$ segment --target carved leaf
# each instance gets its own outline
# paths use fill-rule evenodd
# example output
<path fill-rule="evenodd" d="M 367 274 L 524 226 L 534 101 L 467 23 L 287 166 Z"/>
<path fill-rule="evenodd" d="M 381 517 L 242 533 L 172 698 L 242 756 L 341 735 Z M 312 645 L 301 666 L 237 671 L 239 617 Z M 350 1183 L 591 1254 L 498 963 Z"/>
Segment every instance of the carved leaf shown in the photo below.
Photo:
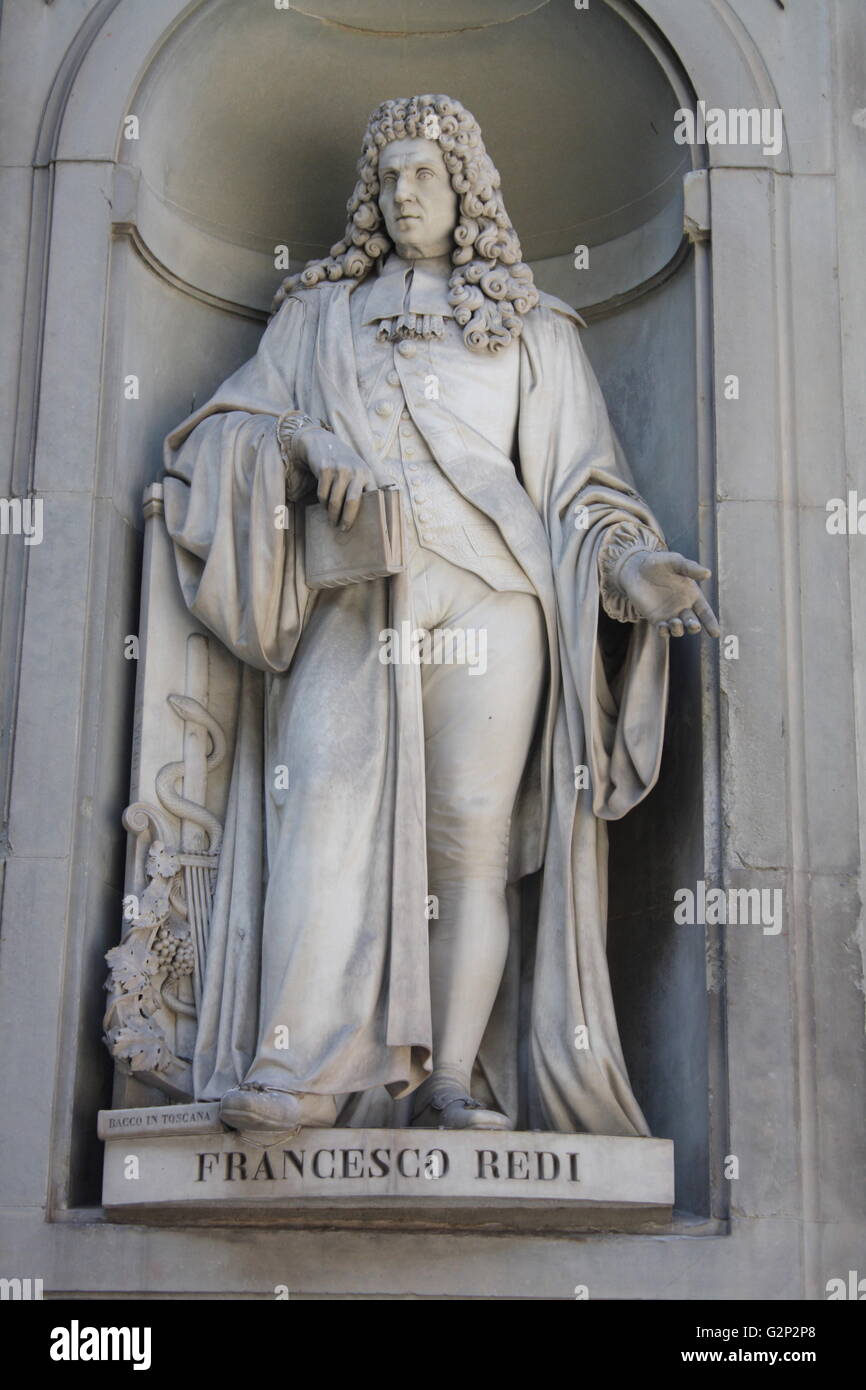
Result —
<path fill-rule="evenodd" d="M 149 850 L 146 863 L 146 871 L 149 877 L 165 880 L 172 880 L 181 868 L 180 863 L 176 854 L 170 850 L 161 841 L 155 841 Z"/>
<path fill-rule="evenodd" d="M 118 1030 L 113 1039 L 112 1051 L 116 1057 L 127 1062 L 132 1071 L 145 1070 L 160 1070 L 165 1054 L 165 1048 L 161 1037 L 144 1019 L 140 1024 Z"/>
<path fill-rule="evenodd" d="M 105 955 L 112 972 L 108 984 L 109 988 L 117 989 L 122 993 L 137 993 L 148 985 L 149 981 L 141 962 L 123 945 L 114 948 Z"/>

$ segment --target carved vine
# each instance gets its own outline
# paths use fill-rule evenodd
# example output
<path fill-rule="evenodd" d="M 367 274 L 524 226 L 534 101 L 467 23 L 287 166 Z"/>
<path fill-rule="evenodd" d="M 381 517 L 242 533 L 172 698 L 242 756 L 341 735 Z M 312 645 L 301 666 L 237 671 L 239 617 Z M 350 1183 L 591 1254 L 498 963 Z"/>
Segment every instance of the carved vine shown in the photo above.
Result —
<path fill-rule="evenodd" d="M 104 1021 L 106 1045 L 122 1069 L 175 1094 L 190 1092 L 190 1062 L 173 1049 L 168 1036 L 177 1017 L 196 1018 L 196 1007 L 178 995 L 182 980 L 193 979 L 195 998 L 199 998 L 204 970 L 210 897 L 215 877 L 223 831 L 221 823 L 202 805 L 179 794 L 177 784 L 184 776 L 185 765 L 183 761 L 168 763 L 156 774 L 155 791 L 163 809 L 197 830 L 195 854 L 170 846 L 163 812 L 147 802 L 135 802 L 124 811 L 123 825 L 136 836 L 136 883 L 148 879 L 139 902 L 133 894 L 125 898 L 125 930 L 121 944 L 105 953 L 110 972 L 106 985 L 108 1000 Z M 222 728 L 205 707 L 190 696 L 169 695 L 168 702 L 182 719 L 206 728 L 212 742 L 205 766 L 209 775 L 225 758 L 226 741 Z"/>

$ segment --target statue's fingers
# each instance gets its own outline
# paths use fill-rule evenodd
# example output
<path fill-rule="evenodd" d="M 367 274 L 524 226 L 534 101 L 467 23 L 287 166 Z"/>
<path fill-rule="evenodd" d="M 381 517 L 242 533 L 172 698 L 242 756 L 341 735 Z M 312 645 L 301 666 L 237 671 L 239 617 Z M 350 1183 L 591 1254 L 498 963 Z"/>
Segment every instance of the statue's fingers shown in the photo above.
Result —
<path fill-rule="evenodd" d="M 317 495 L 318 499 L 323 505 L 327 505 L 329 495 L 335 474 L 333 467 L 325 467 L 320 471 L 318 481 Z"/>
<path fill-rule="evenodd" d="M 331 489 L 328 502 L 328 515 L 331 522 L 334 526 L 338 525 L 344 501 L 351 479 L 351 474 L 341 469 L 337 474 Z"/>
<path fill-rule="evenodd" d="M 700 633 L 702 625 L 700 621 L 692 609 L 685 609 L 679 615 L 687 631 L 692 634 Z"/>
<path fill-rule="evenodd" d="M 364 489 L 362 480 L 356 476 L 350 484 L 347 490 L 342 511 L 341 530 L 348 531 L 354 524 L 358 515 Z"/>
<path fill-rule="evenodd" d="M 678 573 L 694 580 L 697 582 L 701 582 L 711 577 L 712 571 L 701 565 L 697 562 L 684 557 L 680 557 L 676 567 Z"/>
<path fill-rule="evenodd" d="M 669 620 L 670 635 L 676 637 L 680 637 L 684 635 L 684 629 L 682 621 L 678 616 Z"/>
<path fill-rule="evenodd" d="M 658 632 L 662 637 L 669 638 L 670 636 L 670 630 L 667 622 L 661 620 L 657 625 Z"/>
<path fill-rule="evenodd" d="M 720 637 L 720 627 L 714 611 L 703 595 L 699 594 L 692 606 L 693 611 L 709 635 L 715 638 Z"/>

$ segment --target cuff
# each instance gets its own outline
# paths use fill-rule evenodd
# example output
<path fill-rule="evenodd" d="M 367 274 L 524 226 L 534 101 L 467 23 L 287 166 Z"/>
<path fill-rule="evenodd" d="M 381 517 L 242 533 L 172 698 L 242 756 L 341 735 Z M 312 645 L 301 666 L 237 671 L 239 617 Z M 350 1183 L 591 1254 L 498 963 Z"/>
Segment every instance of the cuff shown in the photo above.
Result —
<path fill-rule="evenodd" d="M 664 543 L 655 532 L 637 521 L 625 521 L 611 528 L 601 545 L 598 556 L 600 595 L 602 605 L 608 616 L 617 621 L 634 623 L 641 620 L 641 615 L 628 599 L 619 584 L 619 574 L 626 558 L 639 551 L 656 551 L 664 548 Z"/>
<path fill-rule="evenodd" d="M 291 502 L 299 500 L 312 491 L 315 485 L 315 479 L 309 470 L 296 457 L 293 446 L 295 437 L 302 428 L 319 423 L 300 411 L 291 410 L 283 413 L 276 421 L 276 437 L 284 467 L 287 500 Z"/>

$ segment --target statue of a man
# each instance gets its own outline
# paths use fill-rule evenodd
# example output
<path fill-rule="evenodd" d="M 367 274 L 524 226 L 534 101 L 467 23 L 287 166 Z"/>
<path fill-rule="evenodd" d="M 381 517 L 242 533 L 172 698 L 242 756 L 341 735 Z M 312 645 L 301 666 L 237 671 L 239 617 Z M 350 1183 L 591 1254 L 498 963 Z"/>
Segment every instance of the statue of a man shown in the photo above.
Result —
<path fill-rule="evenodd" d="M 184 597 L 191 611 L 245 663 L 233 774 L 193 1065 L 197 1098 L 219 1098 L 225 1123 L 249 1131 L 375 1121 L 480 1129 L 535 1128 L 625 1135 L 649 1132 L 629 1086 L 615 1022 L 606 962 L 606 826 L 644 798 L 658 776 L 666 700 L 668 637 L 719 629 L 698 585 L 710 572 L 666 548 L 660 529 L 630 481 L 569 306 L 535 289 L 473 115 L 444 95 L 385 101 L 370 117 L 344 239 L 283 284 L 257 354 L 166 441 L 165 501 Z M 335 527 L 352 528 L 365 490 L 398 486 L 407 530 L 407 567 L 398 575 L 312 592 L 305 583 L 303 528 L 274 520 L 319 498 Z M 384 633 L 444 629 L 482 633 L 485 665 L 380 660 Z M 523 963 L 514 884 L 544 866 L 533 959 Z"/>

